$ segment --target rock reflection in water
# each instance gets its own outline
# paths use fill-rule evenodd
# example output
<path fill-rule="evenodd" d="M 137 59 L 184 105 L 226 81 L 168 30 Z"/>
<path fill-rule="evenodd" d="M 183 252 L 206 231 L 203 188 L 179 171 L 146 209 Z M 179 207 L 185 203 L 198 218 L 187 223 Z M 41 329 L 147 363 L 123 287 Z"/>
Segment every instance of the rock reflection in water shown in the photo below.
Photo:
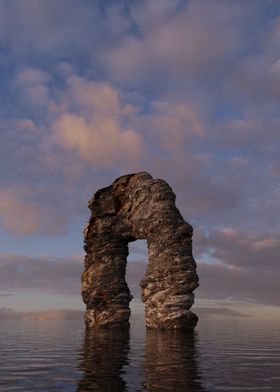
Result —
<path fill-rule="evenodd" d="M 82 392 L 94 391 L 97 392 L 124 392 L 128 391 L 126 384 L 122 377 L 122 368 L 128 363 L 129 341 L 129 328 L 122 329 L 114 328 L 112 329 L 102 329 L 98 330 L 92 329 L 86 329 L 85 336 L 84 347 L 80 356 L 79 371 L 80 369 L 83 373 L 82 379 L 79 381 L 77 391 Z"/>
<path fill-rule="evenodd" d="M 197 362 L 196 342 L 197 336 L 195 332 L 191 331 L 177 331 L 171 330 L 167 331 L 153 330 L 148 330 L 147 333 L 145 358 L 144 363 L 145 382 L 144 385 L 146 391 L 153 392 L 175 391 L 178 392 L 207 392 L 202 385 Z"/>
<path fill-rule="evenodd" d="M 198 366 L 198 355 L 196 350 L 197 342 L 197 335 L 194 331 L 154 330 L 147 330 L 146 341 L 135 337 L 132 343 L 134 344 L 132 352 L 130 352 L 130 336 L 128 328 L 122 329 L 115 328 L 111 329 L 86 329 L 84 344 L 79 356 L 78 370 L 82 372 L 82 377 L 78 384 L 77 392 L 119 392 L 138 391 L 161 392 L 207 392 L 202 384 Z M 137 368 L 130 362 L 136 352 L 138 358 L 142 357 L 143 363 L 139 362 Z"/>

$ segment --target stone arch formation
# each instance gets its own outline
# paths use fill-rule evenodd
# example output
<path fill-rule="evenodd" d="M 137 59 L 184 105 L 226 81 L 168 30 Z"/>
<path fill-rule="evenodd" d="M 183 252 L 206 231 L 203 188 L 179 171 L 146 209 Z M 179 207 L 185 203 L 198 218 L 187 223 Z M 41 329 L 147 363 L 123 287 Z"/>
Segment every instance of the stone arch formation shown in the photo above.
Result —
<path fill-rule="evenodd" d="M 140 239 L 147 239 L 149 261 L 146 273 L 140 284 L 143 301 L 145 305 L 146 324 L 148 328 L 172 329 L 177 328 L 194 328 L 198 319 L 196 315 L 189 310 L 194 302 L 193 290 L 198 286 L 198 277 L 196 273 L 196 265 L 192 253 L 192 226 L 184 220 L 175 205 L 175 195 L 169 185 L 163 179 L 155 179 L 147 172 L 123 175 L 114 181 L 110 186 L 98 190 L 89 202 L 89 207 L 92 213 L 89 222 L 84 230 L 85 268 L 82 277 L 82 296 L 86 305 L 85 320 L 88 327 L 104 327 L 125 326 L 129 325 L 130 310 L 129 305 L 132 298 L 125 279 L 128 250 L 128 243 Z"/>

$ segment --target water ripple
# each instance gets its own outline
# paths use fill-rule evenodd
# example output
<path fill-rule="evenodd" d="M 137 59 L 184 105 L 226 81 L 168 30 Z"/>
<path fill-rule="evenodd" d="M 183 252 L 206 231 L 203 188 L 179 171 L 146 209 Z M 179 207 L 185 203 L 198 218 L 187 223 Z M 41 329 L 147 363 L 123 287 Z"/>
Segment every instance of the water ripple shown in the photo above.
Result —
<path fill-rule="evenodd" d="M 135 319 L 130 330 L 98 331 L 86 331 L 81 321 L 3 321 L 0 327 L 1 338 L 0 353 L 0 391 L 7 392 L 75 391 L 80 392 L 98 391 L 103 392 L 139 392 L 143 391 L 158 392 L 210 392 L 221 391 L 225 392 L 260 391 L 278 392 L 280 388 L 280 334 L 278 326 L 274 324 L 261 324 L 250 321 L 220 323 L 216 321 L 201 321 L 194 334 L 171 331 L 146 331 L 142 323 Z"/>

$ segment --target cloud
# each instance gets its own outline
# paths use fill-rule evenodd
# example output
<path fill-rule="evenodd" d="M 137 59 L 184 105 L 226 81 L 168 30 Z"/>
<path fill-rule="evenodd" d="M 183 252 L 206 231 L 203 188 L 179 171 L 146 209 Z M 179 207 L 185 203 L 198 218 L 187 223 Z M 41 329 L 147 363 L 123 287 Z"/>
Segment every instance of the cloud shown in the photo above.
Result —
<path fill-rule="evenodd" d="M 44 84 L 48 83 L 51 79 L 51 76 L 46 72 L 42 70 L 34 68 L 28 67 L 21 69 L 17 74 L 15 78 L 15 83 L 17 86 L 24 87 L 29 87 L 33 85 Z"/>
<path fill-rule="evenodd" d="M 127 282 L 134 299 L 139 300 L 141 297 L 140 286 L 140 282 L 141 280 L 144 276 L 146 272 L 147 266 L 148 265 L 146 261 L 130 261 L 132 262 L 128 262 L 127 266 L 126 277 Z"/>
<path fill-rule="evenodd" d="M 207 237 L 202 235 L 199 236 L 199 254 L 208 248 L 212 249 L 211 255 L 221 262 L 230 266 L 240 267 L 245 268 L 249 267 L 263 269 L 270 269 L 277 268 L 278 264 L 276 260 L 275 255 L 279 252 L 280 248 L 279 234 L 277 233 L 260 231 L 245 231 L 244 229 L 235 227 L 237 228 L 228 228 L 212 230 L 208 233 Z M 262 260 L 266 260 L 265 266 Z"/>
<path fill-rule="evenodd" d="M 252 243 L 251 246 L 252 247 L 258 251 L 260 251 L 264 249 L 270 248 L 274 248 L 278 246 L 279 240 L 280 239 L 271 238 L 267 238 L 269 239 L 258 240 Z"/>
<path fill-rule="evenodd" d="M 11 97 L 9 119 L 1 136 L 4 188 L 14 190 L 14 182 L 35 189 L 32 197 L 16 196 L 17 204 L 34 203 L 34 216 L 37 208 L 42 216 L 49 216 L 48 230 L 33 219 L 33 229 L 16 229 L 17 233 L 51 232 L 51 227 L 58 235 L 75 218 L 82 219 L 82 204 L 99 185 L 106 185 L 120 174 L 144 169 L 169 181 L 178 195 L 178 203 L 184 214 L 196 224 L 216 226 L 231 224 L 245 216 L 242 224 L 260 224 L 266 216 L 277 225 L 274 211 L 278 206 L 278 197 L 272 175 L 277 175 L 278 107 L 257 109 L 255 100 L 251 99 L 247 105 L 240 104 L 243 91 L 233 88 L 233 75 L 242 62 L 246 62 L 255 51 L 256 37 L 249 33 L 250 28 L 257 29 L 263 21 L 258 19 L 263 7 L 248 5 L 239 7 L 239 3 L 215 2 L 210 6 L 198 1 L 183 2 L 166 0 L 159 2 L 143 1 L 131 4 L 125 9 L 121 2 L 106 4 L 100 8 L 87 2 L 81 5 L 73 1 L 38 3 L 31 0 L 24 0 L 22 4 L 1 5 L 3 20 L 12 20 L 17 29 L 10 30 L 8 25 L 0 27 L 0 33 L 11 34 L 6 46 L 13 51 L 17 38 L 25 42 L 33 34 L 38 57 L 31 62 L 27 56 L 12 67 L 7 80 L 13 79 L 13 88 L 7 91 L 7 96 Z M 278 18 L 267 26 L 266 34 L 260 33 L 262 39 L 260 56 L 268 56 L 276 46 Z M 153 83 L 144 84 L 134 74 L 145 72 L 146 66 L 149 78 L 154 78 Z M 43 60 L 53 56 L 59 46 L 62 51 L 53 63 Z M 80 53 L 78 64 L 72 53 L 78 48 Z M 101 59 L 112 73 L 100 66 Z M 131 76 L 125 61 L 131 61 Z M 114 67 L 114 59 L 125 64 Z M 86 62 L 83 56 L 90 53 L 92 57 Z M 275 73 L 278 65 L 276 57 L 273 61 Z M 132 76 L 132 84 L 127 85 L 126 78 Z M 8 227 L 15 232 L 15 224 L 11 223 Z M 55 219 L 59 211 L 61 224 Z M 88 41 L 93 47 L 88 52 Z M 139 59 L 132 56 L 134 50 Z M 18 112 L 15 119 L 14 106 Z M 76 18 L 73 25 L 73 10 Z M 103 33 L 108 27 L 111 32 Z M 122 57 L 122 49 L 127 55 Z M 99 37 L 103 34 L 105 42 Z M 113 79 L 114 71 L 118 77 Z"/>
<path fill-rule="evenodd" d="M 0 259 L 0 282 L 1 290 L 9 290 L 9 292 L 14 292 L 24 290 L 40 290 L 41 292 L 57 294 L 80 295 L 81 288 L 80 279 L 83 267 L 81 257 L 74 257 L 67 259 L 61 258 L 20 256 L 11 254 L 1 254 Z"/>
<path fill-rule="evenodd" d="M 200 285 L 196 292 L 197 303 L 203 299 L 234 300 L 244 302 L 251 304 L 263 304 L 267 305 L 280 306 L 280 294 L 278 280 L 279 273 L 280 273 L 278 260 L 279 246 L 280 242 L 279 237 L 273 233 L 261 232 L 248 232 L 231 228 L 227 228 L 219 230 L 210 230 L 206 235 L 201 232 L 194 231 L 193 246 L 194 255 L 198 265 L 198 273 L 200 280 Z M 147 263 L 143 261 L 134 261 L 127 264 L 127 279 L 133 293 L 138 299 L 140 294 L 139 283 L 145 273 L 147 267 Z"/>
<path fill-rule="evenodd" d="M 164 129 L 167 131 L 173 130 L 171 131 L 175 134 L 179 132 L 183 133 L 185 132 L 189 132 L 199 137 L 202 137 L 204 132 L 203 131 L 204 126 L 201 121 L 198 114 L 193 106 L 185 102 L 182 102 L 177 104 L 173 102 L 165 102 L 155 101 L 153 103 L 154 111 L 155 127 L 160 129 Z"/>
<path fill-rule="evenodd" d="M 63 0 L 59 2 L 52 0 L 45 2 L 41 0 L 24 0 L 20 2 L 12 1 L 8 4 L 2 3 L 0 8 L 1 18 L 3 22 L 0 29 L 0 39 L 5 40 L 15 49 L 21 52 L 26 48 L 29 41 L 29 51 L 35 49 L 43 52 L 60 48 L 62 49 L 67 40 L 67 35 L 71 42 L 83 41 L 86 37 L 86 34 L 93 30 L 90 25 L 99 15 L 95 13 L 99 8 L 94 6 L 88 7 L 86 4 L 77 6 L 76 0 L 67 1 Z"/>
<path fill-rule="evenodd" d="M 277 261 L 277 256 L 279 252 L 279 235 L 274 233 L 245 231 L 240 229 L 225 228 L 227 229 L 215 230 L 210 231 L 207 236 L 201 236 L 197 238 L 197 244 L 194 248 L 195 257 L 199 266 L 198 271 L 200 278 L 200 287 L 198 291 L 199 295 L 204 298 L 231 299 L 248 302 L 278 306 L 280 305 L 280 292 L 278 287 L 279 265 Z M 204 254 L 209 255 L 209 264 L 199 260 L 205 260 Z"/>
<path fill-rule="evenodd" d="M 223 300 L 232 300 L 246 302 L 249 304 L 259 304 L 270 305 L 279 307 L 280 303 L 278 284 L 278 282 L 275 274 L 279 274 L 278 270 L 273 271 L 265 268 L 262 270 L 251 268 L 245 268 L 229 267 L 225 265 L 212 265 L 199 263 L 198 273 L 200 277 L 200 288 L 196 291 L 197 298 L 197 302 L 199 302 L 199 298 L 207 298 Z"/>
<path fill-rule="evenodd" d="M 66 93 L 66 100 L 69 99 L 63 110 L 54 121 L 53 128 L 56 143 L 66 150 L 76 152 L 83 160 L 93 163 L 95 167 L 108 167 L 117 162 L 130 162 L 136 160 L 140 156 L 143 146 L 143 141 L 140 135 L 132 129 L 131 130 L 126 122 L 135 111 L 133 106 L 122 103 L 119 91 L 107 83 L 91 81 L 75 76 L 68 78 L 68 89 Z"/>
<path fill-rule="evenodd" d="M 114 77 L 132 81 L 136 78 L 150 78 L 158 74 L 176 77 L 186 76 L 206 80 L 210 78 L 215 78 L 226 71 L 238 58 L 243 46 L 247 42 L 246 31 L 246 24 L 252 16 L 250 5 L 243 6 L 241 12 L 238 3 L 220 2 L 214 2 L 210 5 L 200 1 L 189 1 L 185 7 L 180 7 L 180 2 L 163 1 L 155 5 L 153 1 L 147 0 L 138 3 L 130 9 L 132 19 L 137 27 L 138 34 L 123 37 L 120 44 L 104 52 L 103 59 L 110 72 Z"/>
<path fill-rule="evenodd" d="M 29 100 L 30 103 L 34 105 L 48 105 L 50 91 L 48 85 L 51 80 L 51 76 L 46 72 L 40 69 L 26 67 L 17 72 L 14 82 L 15 86 L 20 90 L 22 100 Z"/>
<path fill-rule="evenodd" d="M 21 199 L 13 190 L 9 189 L 4 189 L 0 191 L 0 206 L 1 220 L 5 227 L 12 232 L 16 234 L 23 235 L 28 235 L 36 233 L 38 231 L 43 214 L 44 215 L 42 207 L 36 203 Z"/>
<path fill-rule="evenodd" d="M 248 53 L 248 55 L 241 58 L 232 73 L 233 82 L 232 85 L 234 89 L 239 89 L 243 95 L 242 99 L 252 99 L 256 101 L 261 105 L 267 105 L 276 100 L 279 99 L 279 62 L 280 54 L 278 42 L 279 42 L 280 18 L 278 12 L 276 11 L 273 18 L 266 21 L 265 29 L 260 29 L 258 43 L 258 49 L 252 53 Z"/>
<path fill-rule="evenodd" d="M 81 288 L 80 280 L 83 269 L 83 261 L 81 256 L 65 258 L 41 257 L 33 257 L 21 255 L 5 254 L 0 254 L 0 286 L 2 291 L 7 290 L 9 293 L 21 291 L 38 290 L 42 292 L 48 293 L 69 295 L 80 296 Z M 134 295 L 139 298 L 140 279 L 144 276 L 147 264 L 141 262 L 133 261 L 128 263 L 127 270 L 127 281 Z"/>
<path fill-rule="evenodd" d="M 279 252 L 279 241 L 265 241 L 261 246 L 256 248 L 255 244 L 261 244 L 260 237 L 265 238 L 265 232 L 256 236 L 251 233 L 240 232 L 230 229 L 217 231 L 207 236 L 194 234 L 194 255 L 198 265 L 198 274 L 200 278 L 200 285 L 196 292 L 196 300 L 198 304 L 205 299 L 238 301 L 249 304 L 262 304 L 276 306 L 280 306 L 280 296 L 278 280 L 279 272 L 279 263 L 277 263 L 277 256 Z M 38 290 L 43 293 L 51 293 L 55 295 L 64 295 L 80 297 L 80 277 L 83 269 L 82 256 L 63 258 L 39 257 L 22 256 L 9 254 L 1 254 L 0 261 L 0 285 L 2 291 L 10 293 Z M 143 253 L 143 261 L 128 261 L 126 278 L 131 291 L 136 300 L 140 300 L 140 281 L 144 277 L 147 266 L 147 259 L 142 248 L 138 250 L 137 258 Z"/>
<path fill-rule="evenodd" d="M 194 307 L 193 311 L 200 317 L 198 318 L 213 318 L 222 317 L 220 318 L 229 317 L 234 317 L 232 318 L 241 317 L 250 317 L 250 316 L 244 313 L 238 311 L 234 309 L 223 307 L 206 307 L 200 306 L 198 307 Z"/>
<path fill-rule="evenodd" d="M 37 129 L 36 125 L 33 120 L 29 119 L 20 119 L 22 120 L 18 120 L 15 125 L 17 128 L 21 130 L 27 134 L 31 134 L 34 135 L 34 133 L 36 134 L 38 130 Z"/>
<path fill-rule="evenodd" d="M 278 124 L 279 124 L 279 113 L 272 108 L 267 112 L 264 110 L 260 112 L 256 112 L 256 107 L 247 106 L 247 108 L 240 117 L 232 116 L 228 119 L 217 124 L 216 128 L 212 130 L 212 139 L 208 142 L 216 146 L 220 146 L 220 148 L 243 151 L 248 153 L 255 154 L 261 152 L 266 153 L 267 149 L 270 153 L 273 149 L 273 145 L 272 142 L 277 143 L 279 142 Z"/>
<path fill-rule="evenodd" d="M 3 307 L 1 307 L 0 310 L 0 320 L 16 320 L 20 318 L 19 314 L 11 309 Z"/>
<path fill-rule="evenodd" d="M 71 214 L 71 211 L 66 212 L 63 210 L 59 211 L 55 211 L 55 205 L 44 204 L 42 197 L 39 201 L 35 199 L 38 197 L 38 191 L 31 191 L 26 188 L 28 187 L 23 188 L 19 186 L 15 186 L 12 188 L 2 188 L 0 191 L 0 222 L 8 232 L 21 236 L 29 236 L 42 233 L 49 236 L 60 235 L 64 232 Z"/>
<path fill-rule="evenodd" d="M 279 78 L 278 60 L 265 55 L 263 53 L 260 55 L 255 55 L 249 56 L 241 60 L 238 66 L 233 73 L 233 82 L 237 88 L 239 88 L 249 98 L 257 99 L 262 102 L 265 100 L 267 104 L 269 100 L 279 99 L 279 89 L 280 85 Z"/>
<path fill-rule="evenodd" d="M 199 115 L 198 110 L 195 106 L 187 102 L 161 101 L 154 101 L 151 105 L 151 113 L 143 116 L 147 129 L 149 129 L 153 137 L 154 141 L 157 141 L 159 147 L 162 152 L 165 151 L 174 159 L 178 159 L 184 155 L 185 155 L 192 138 L 196 137 L 196 138 L 201 139 L 204 135 L 204 125 Z M 170 136 L 172 132 L 172 139 Z"/>
<path fill-rule="evenodd" d="M 0 308 L 0 321 L 7 320 L 77 320 L 83 320 L 83 316 L 84 312 L 83 311 L 68 309 L 64 309 L 35 312 L 16 312 L 11 309 L 7 308 Z"/>
<path fill-rule="evenodd" d="M 107 82 L 99 82 L 67 74 L 64 85 L 59 88 L 49 87 L 50 92 L 41 118 L 29 99 L 24 104 L 24 111 L 31 109 L 30 115 L 4 121 L 1 126 L 0 145 L 3 161 L 3 187 L 0 201 L 2 214 L 2 222 L 9 231 L 19 235 L 46 234 L 57 235 L 64 232 L 70 220 L 75 218 L 82 210 L 85 215 L 86 203 L 93 191 L 95 182 L 102 184 L 102 179 L 93 178 L 90 183 L 85 179 L 101 170 L 106 169 L 109 174 L 114 169 L 117 177 L 121 170 L 138 166 L 141 170 L 141 162 L 145 154 L 143 137 L 130 125 L 131 116 L 138 110 L 133 105 L 125 102 L 120 91 Z M 48 74 L 39 69 L 25 68 L 15 76 L 20 92 L 26 94 L 25 88 L 32 88 L 39 83 L 48 83 L 49 79 Z M 62 196 L 63 192 L 67 192 L 69 197 L 65 200 Z M 36 98 L 37 104 L 41 101 Z M 12 172 L 13 176 L 8 175 Z"/>

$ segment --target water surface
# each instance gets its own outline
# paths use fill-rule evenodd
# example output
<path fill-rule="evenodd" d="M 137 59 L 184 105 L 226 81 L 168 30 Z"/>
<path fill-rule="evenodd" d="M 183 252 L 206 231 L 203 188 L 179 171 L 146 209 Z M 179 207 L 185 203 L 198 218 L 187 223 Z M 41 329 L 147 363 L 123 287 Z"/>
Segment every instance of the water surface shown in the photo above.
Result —
<path fill-rule="evenodd" d="M 251 320 L 229 320 L 225 321 L 209 320 L 201 320 L 195 332 L 191 334 L 173 331 L 145 331 L 142 318 L 134 317 L 130 330 L 98 331 L 86 331 L 83 322 L 78 320 L 52 321 L 37 321 L 19 320 L 2 321 L 0 328 L 0 391 L 23 391 L 27 392 L 40 391 L 77 391 L 81 392 L 94 391 L 103 392 L 126 391 L 175 392 L 226 391 L 280 391 L 280 336 L 278 323 L 258 322 Z"/>

